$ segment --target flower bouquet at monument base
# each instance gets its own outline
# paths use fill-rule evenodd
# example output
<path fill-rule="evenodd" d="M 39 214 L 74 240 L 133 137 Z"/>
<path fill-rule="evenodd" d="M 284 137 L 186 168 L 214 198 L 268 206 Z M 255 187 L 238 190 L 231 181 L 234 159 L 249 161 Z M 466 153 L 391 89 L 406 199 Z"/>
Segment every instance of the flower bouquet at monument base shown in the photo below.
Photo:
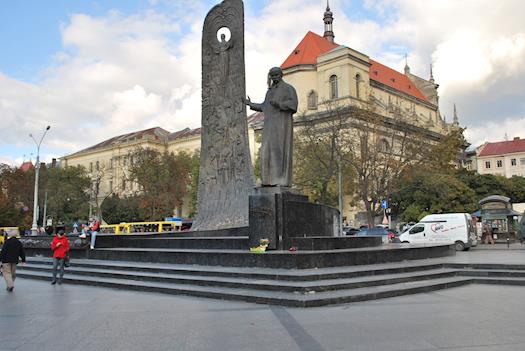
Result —
<path fill-rule="evenodd" d="M 269 239 L 260 239 L 259 242 L 260 245 L 255 247 L 251 247 L 250 250 L 250 252 L 255 253 L 264 253 L 266 250 L 269 244 Z"/>

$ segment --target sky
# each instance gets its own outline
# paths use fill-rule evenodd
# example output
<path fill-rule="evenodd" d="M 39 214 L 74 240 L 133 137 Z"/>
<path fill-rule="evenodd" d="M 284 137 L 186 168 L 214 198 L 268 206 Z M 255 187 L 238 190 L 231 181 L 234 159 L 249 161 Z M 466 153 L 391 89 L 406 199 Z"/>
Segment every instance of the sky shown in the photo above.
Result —
<path fill-rule="evenodd" d="M 51 126 L 40 146 L 40 159 L 46 162 L 77 151 L 117 135 L 158 126 L 172 132 L 188 127 L 200 127 L 201 111 L 201 32 L 205 15 L 218 0 L 19 0 L 0 2 L 0 161 L 14 166 L 36 157 L 37 145 L 47 126 Z M 401 72 L 405 64 L 405 53 L 412 73 L 428 79 L 430 63 L 439 89 L 441 114 L 451 121 L 455 104 L 468 141 L 474 145 L 525 136 L 525 22 L 521 19 L 525 10 L 525 0 L 330 0 L 334 21 L 335 40 Z M 266 90 L 266 75 L 269 68 L 281 64 L 309 30 L 322 35 L 326 0 L 245 0 L 245 36 L 247 92 L 254 101 L 262 101 Z"/>

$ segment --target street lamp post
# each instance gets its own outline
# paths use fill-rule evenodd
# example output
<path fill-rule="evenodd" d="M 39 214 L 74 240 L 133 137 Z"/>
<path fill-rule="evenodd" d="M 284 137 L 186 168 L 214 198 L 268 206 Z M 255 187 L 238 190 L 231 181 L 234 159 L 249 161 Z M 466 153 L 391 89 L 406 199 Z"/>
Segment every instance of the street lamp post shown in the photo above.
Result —
<path fill-rule="evenodd" d="M 32 227 L 31 230 L 31 234 L 36 236 L 38 233 L 38 223 L 37 225 L 38 217 L 38 197 L 39 175 L 40 166 L 39 153 L 40 147 L 43 140 L 47 132 L 50 128 L 50 126 L 47 126 L 39 142 L 34 138 L 32 134 L 28 134 L 33 140 L 37 146 L 37 152 L 35 168 L 35 175 L 34 196 L 33 219 Z"/>

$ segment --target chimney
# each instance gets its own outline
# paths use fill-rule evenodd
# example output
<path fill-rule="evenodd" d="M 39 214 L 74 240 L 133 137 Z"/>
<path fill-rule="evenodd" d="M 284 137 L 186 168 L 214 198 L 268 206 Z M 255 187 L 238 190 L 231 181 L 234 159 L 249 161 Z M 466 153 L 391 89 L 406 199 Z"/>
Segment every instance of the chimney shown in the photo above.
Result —
<path fill-rule="evenodd" d="M 56 162 L 57 164 L 56 158 L 52 158 L 52 164 L 51 162 L 52 167 L 56 167 Z"/>

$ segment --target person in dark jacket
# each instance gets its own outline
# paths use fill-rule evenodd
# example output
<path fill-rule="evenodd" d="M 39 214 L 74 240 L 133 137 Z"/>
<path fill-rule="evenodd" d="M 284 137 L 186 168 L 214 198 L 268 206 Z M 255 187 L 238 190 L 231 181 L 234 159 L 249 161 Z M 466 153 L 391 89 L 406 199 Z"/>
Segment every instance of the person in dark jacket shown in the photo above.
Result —
<path fill-rule="evenodd" d="M 53 278 L 51 284 L 53 285 L 57 283 L 57 272 L 59 272 L 58 284 L 62 284 L 63 277 L 64 273 L 64 269 L 65 259 L 70 249 L 69 239 L 64 235 L 64 230 L 59 230 L 57 234 L 53 240 L 51 245 L 51 249 L 53 252 Z"/>
<path fill-rule="evenodd" d="M 6 290 L 9 292 L 12 292 L 14 288 L 14 282 L 16 278 L 16 268 L 20 258 L 24 264 L 26 260 L 25 254 L 22 243 L 16 238 L 16 231 L 12 231 L 7 234 L 8 239 L 4 243 L 2 249 L 0 253 L 0 257 L 2 264 L 1 270 L 7 286 Z"/>

